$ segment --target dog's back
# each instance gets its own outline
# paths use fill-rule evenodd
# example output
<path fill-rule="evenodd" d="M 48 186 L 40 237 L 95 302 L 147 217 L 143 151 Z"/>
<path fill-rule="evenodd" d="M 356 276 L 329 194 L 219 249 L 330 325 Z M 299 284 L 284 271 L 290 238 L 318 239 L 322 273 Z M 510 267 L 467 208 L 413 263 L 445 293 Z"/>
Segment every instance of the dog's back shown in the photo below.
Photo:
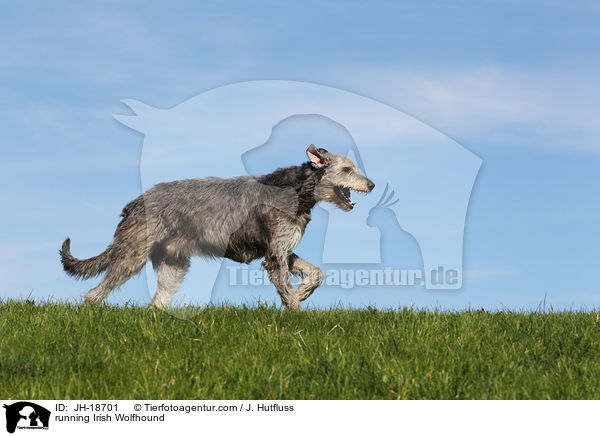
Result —
<path fill-rule="evenodd" d="M 190 179 L 158 184 L 125 207 L 123 213 L 142 213 L 156 243 L 166 243 L 173 250 L 190 254 L 222 257 L 226 252 L 231 236 L 261 210 L 274 209 L 286 214 L 294 215 L 297 203 L 295 191 L 290 188 L 286 189 L 265 185 L 252 176 L 243 176 L 228 179 L 214 178 Z M 138 207 L 141 200 L 143 207 Z"/>

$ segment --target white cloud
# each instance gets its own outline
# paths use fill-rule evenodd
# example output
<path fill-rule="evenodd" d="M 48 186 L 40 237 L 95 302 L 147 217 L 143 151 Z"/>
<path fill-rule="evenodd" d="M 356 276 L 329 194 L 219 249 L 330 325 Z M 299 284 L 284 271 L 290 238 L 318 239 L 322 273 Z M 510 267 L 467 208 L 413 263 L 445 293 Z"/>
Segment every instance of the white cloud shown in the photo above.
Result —
<path fill-rule="evenodd" d="M 131 168 L 131 160 L 123 159 L 131 154 L 131 150 L 126 150 L 114 141 L 122 131 L 112 118 L 110 113 L 115 109 L 105 106 L 88 107 L 54 102 L 52 103 L 25 103 L 21 106 L 0 109 L 0 117 L 14 129 L 5 133 L 5 143 L 14 145 L 4 149 L 0 166 L 3 171 L 34 171 L 92 165 L 97 168 L 116 169 Z M 139 147 L 139 142 L 131 145 L 132 149 Z"/>
<path fill-rule="evenodd" d="M 467 69 L 452 69 L 444 68 L 433 70 L 368 67 L 347 67 L 330 71 L 330 76 L 340 83 L 329 83 L 376 99 L 411 114 L 456 139 L 473 143 L 484 142 L 496 145 L 525 146 L 540 146 L 582 151 L 600 152 L 600 88 L 597 84 L 597 76 L 579 71 L 555 71 L 516 69 L 501 67 L 475 67 Z"/>

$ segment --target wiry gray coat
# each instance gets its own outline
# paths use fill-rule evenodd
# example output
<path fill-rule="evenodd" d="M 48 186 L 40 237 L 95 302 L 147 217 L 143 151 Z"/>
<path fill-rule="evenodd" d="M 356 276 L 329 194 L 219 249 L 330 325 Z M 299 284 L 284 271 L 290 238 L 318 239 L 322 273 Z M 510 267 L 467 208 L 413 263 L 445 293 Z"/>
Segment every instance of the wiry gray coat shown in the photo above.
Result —
<path fill-rule="evenodd" d="M 373 190 L 374 183 L 360 173 L 355 164 L 345 156 L 332 154 L 311 145 L 306 152 L 311 162 L 282 169 L 260 177 L 244 176 L 227 179 L 214 178 L 192 179 L 158 184 L 125 206 L 112 243 L 103 253 L 90 259 L 78 260 L 70 254 L 70 239 L 66 239 L 60 251 L 61 260 L 66 272 L 74 277 L 86 279 L 107 271 L 101 283 L 86 294 L 86 302 L 99 303 L 114 289 L 139 272 L 150 257 L 157 275 L 158 287 L 151 304 L 162 307 L 168 306 L 189 267 L 191 256 L 225 257 L 244 263 L 264 257 L 263 263 L 286 308 L 296 309 L 323 282 L 323 274 L 320 269 L 295 255 L 293 251 L 300 241 L 308 224 L 312 207 L 320 200 L 330 201 L 344 210 L 351 210 L 355 204 L 350 201 L 350 189 L 366 192 Z M 295 291 L 292 286 L 290 272 L 304 277 Z"/>

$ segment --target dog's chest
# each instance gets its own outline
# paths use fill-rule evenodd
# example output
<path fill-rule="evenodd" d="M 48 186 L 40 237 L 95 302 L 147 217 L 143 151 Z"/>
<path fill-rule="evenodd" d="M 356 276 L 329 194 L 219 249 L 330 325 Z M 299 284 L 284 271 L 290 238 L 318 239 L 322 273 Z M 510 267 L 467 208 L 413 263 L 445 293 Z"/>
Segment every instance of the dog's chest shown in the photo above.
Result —
<path fill-rule="evenodd" d="M 276 251 L 282 254 L 287 254 L 292 252 L 300 242 L 303 236 L 306 227 L 306 223 L 302 221 L 283 219 L 277 221 L 272 242 Z"/>

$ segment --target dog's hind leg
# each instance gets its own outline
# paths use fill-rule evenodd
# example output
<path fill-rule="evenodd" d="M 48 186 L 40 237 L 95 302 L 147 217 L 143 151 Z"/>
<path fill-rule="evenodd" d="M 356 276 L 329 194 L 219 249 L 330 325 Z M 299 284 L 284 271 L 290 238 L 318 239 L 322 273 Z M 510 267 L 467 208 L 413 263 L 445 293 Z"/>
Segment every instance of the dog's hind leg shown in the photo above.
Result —
<path fill-rule="evenodd" d="M 296 292 L 295 292 L 300 301 L 304 301 L 313 293 L 315 289 L 321 285 L 324 279 L 324 274 L 322 270 L 314 265 L 296 255 L 297 254 L 292 253 L 289 258 L 289 265 L 290 271 L 294 274 L 302 276 L 303 278 L 299 283 Z"/>
<path fill-rule="evenodd" d="M 147 261 L 149 255 L 137 252 L 124 254 L 113 260 L 109 266 L 105 275 L 99 285 L 86 293 L 85 298 L 85 303 L 99 304 L 105 299 L 112 290 L 119 287 L 130 278 L 140 272 Z"/>
<path fill-rule="evenodd" d="M 151 302 L 151 306 L 162 308 L 166 308 L 170 307 L 171 301 L 174 295 L 178 290 L 184 277 L 188 270 L 190 265 L 190 261 L 188 257 L 180 256 L 163 256 L 161 252 L 161 255 L 153 255 L 152 258 L 153 267 L 157 276 L 157 290 Z"/>
<path fill-rule="evenodd" d="M 119 287 L 130 278 L 140 272 L 147 261 L 149 256 L 150 249 L 144 220 L 133 218 L 129 218 L 123 220 L 119 225 L 115 233 L 115 238 L 110 256 L 110 262 L 105 275 L 99 285 L 86 293 L 85 298 L 85 303 L 99 304 L 105 299 L 112 290 Z"/>

